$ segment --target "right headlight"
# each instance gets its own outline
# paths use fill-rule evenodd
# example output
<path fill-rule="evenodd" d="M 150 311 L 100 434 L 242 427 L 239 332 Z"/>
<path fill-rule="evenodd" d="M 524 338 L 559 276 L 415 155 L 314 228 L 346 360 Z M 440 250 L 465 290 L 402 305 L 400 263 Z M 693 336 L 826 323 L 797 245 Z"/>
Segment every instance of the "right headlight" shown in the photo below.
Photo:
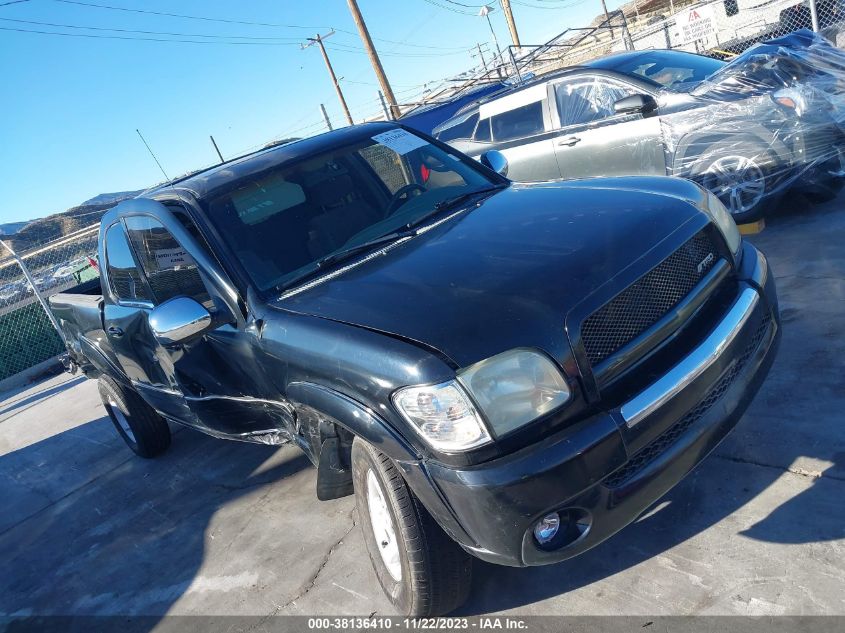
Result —
<path fill-rule="evenodd" d="M 493 436 L 501 436 L 527 424 L 565 404 L 571 398 L 571 392 L 565 379 L 554 363 L 541 352 L 528 349 L 513 349 L 474 364 L 458 372 L 456 379 L 436 385 L 403 387 L 393 394 L 393 403 L 420 436 L 435 449 L 447 452 L 464 451 L 492 442 Z"/>
<path fill-rule="evenodd" d="M 495 434 L 500 436 L 523 426 L 565 404 L 571 398 L 571 392 L 563 376 L 554 363 L 542 353 L 528 349 L 513 349 L 477 363 L 458 373 L 458 379 L 478 404 Z"/>
<path fill-rule="evenodd" d="M 740 234 L 736 224 L 732 216 L 725 206 L 716 195 L 705 189 L 706 195 L 706 202 L 702 210 L 709 215 L 714 224 L 718 227 L 735 258 L 738 258 L 742 243 Z"/>

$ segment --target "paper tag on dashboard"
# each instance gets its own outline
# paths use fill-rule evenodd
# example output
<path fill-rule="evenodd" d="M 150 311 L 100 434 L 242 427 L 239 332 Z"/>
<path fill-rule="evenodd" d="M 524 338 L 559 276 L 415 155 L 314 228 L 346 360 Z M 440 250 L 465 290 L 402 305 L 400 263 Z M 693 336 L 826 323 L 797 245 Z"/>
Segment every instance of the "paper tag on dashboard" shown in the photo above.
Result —
<path fill-rule="evenodd" d="M 428 144 L 427 141 L 402 129 L 395 129 L 375 135 L 371 139 L 387 147 L 400 155 L 403 155 L 418 148 Z"/>
<path fill-rule="evenodd" d="M 194 264 L 194 260 L 180 247 L 166 249 L 158 249 L 154 251 L 155 260 L 158 269 L 163 270 L 174 269 L 181 266 L 189 266 Z"/>

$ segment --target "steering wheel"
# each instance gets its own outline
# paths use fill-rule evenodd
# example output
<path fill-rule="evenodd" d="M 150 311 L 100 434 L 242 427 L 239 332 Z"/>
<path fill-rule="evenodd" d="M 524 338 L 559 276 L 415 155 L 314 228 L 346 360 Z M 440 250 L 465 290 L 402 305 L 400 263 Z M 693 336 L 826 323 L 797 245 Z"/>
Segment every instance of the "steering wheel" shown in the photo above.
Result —
<path fill-rule="evenodd" d="M 386 217 L 391 216 L 407 199 L 411 192 L 418 191 L 424 194 L 427 190 L 425 187 L 416 183 L 410 183 L 399 188 L 393 196 L 387 208 Z M 404 197 L 406 200 L 402 201 Z"/>

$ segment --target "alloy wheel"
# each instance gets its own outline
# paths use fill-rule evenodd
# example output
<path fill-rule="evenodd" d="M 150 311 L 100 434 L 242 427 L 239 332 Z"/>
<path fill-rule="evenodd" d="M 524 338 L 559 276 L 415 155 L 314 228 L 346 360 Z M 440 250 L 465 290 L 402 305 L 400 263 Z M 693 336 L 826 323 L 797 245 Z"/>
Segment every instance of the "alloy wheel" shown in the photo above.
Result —
<path fill-rule="evenodd" d="M 131 428 L 125 415 L 114 400 L 110 400 L 109 403 L 112 413 L 123 431 L 133 443 L 137 441 L 136 440 L 134 433 Z"/>
<path fill-rule="evenodd" d="M 766 193 L 765 176 L 762 169 L 753 159 L 741 156 L 724 156 L 714 161 L 700 176 L 701 184 L 715 194 L 725 205 L 732 214 L 744 213 L 756 207 L 762 200 Z"/>
<path fill-rule="evenodd" d="M 400 553 L 393 521 L 386 502 L 379 481 L 371 468 L 367 473 L 367 503 L 369 511 L 369 515 L 378 550 L 385 565 L 393 580 L 397 582 L 401 581 L 402 575 Z"/>

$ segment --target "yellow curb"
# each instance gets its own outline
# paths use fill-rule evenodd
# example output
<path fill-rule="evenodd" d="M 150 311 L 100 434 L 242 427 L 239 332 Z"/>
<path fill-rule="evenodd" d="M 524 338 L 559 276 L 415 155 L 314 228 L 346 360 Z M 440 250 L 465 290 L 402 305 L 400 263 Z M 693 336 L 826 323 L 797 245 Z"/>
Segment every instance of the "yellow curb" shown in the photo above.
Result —
<path fill-rule="evenodd" d="M 740 234 L 745 235 L 753 235 L 762 232 L 766 226 L 764 218 L 757 221 L 752 223 L 738 225 L 739 230 Z"/>

